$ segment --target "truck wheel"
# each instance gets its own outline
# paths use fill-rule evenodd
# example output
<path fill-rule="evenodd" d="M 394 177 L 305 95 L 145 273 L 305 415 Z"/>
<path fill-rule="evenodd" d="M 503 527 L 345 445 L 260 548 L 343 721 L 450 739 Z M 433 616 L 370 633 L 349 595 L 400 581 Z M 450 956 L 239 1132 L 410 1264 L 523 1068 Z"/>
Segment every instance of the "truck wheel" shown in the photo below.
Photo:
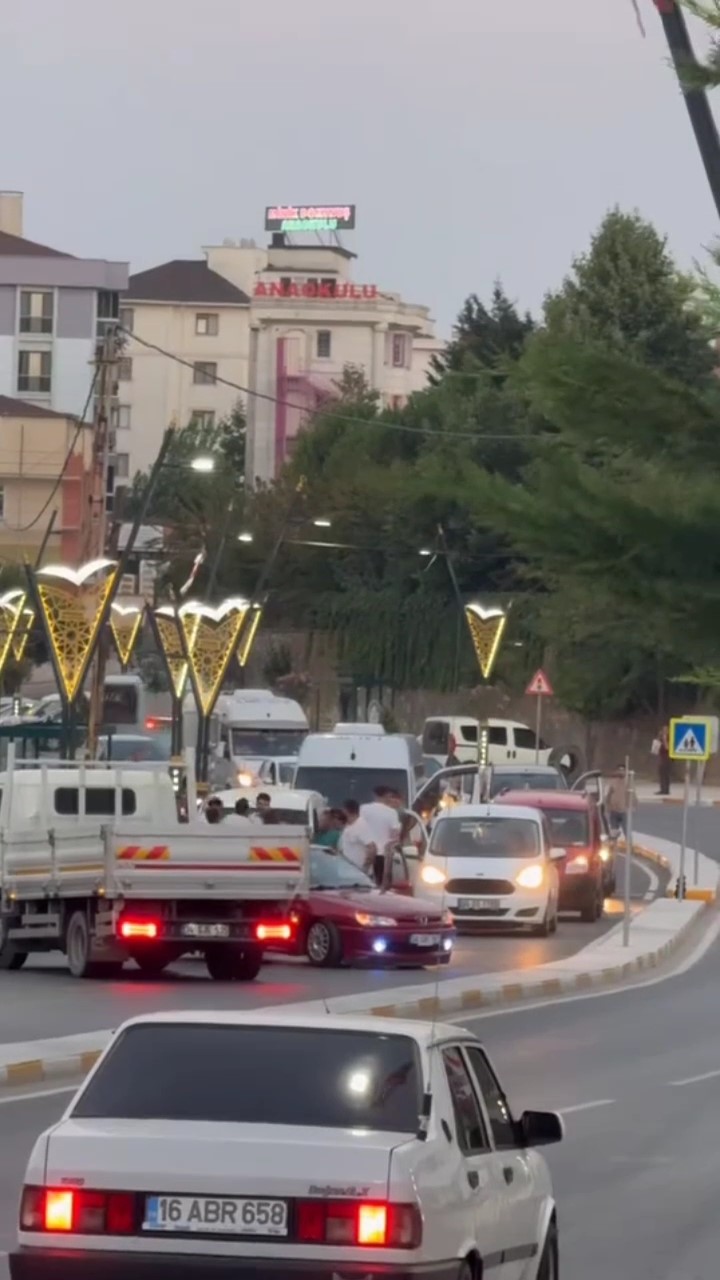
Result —
<path fill-rule="evenodd" d="M 317 919 L 309 927 L 306 935 L 305 946 L 305 953 L 311 964 L 318 967 L 332 967 L 338 965 L 342 956 L 342 942 L 339 932 L 333 922 L 321 919 Z"/>
<path fill-rule="evenodd" d="M 28 953 L 17 950 L 14 944 L 7 939 L 7 923 L 0 918 L 0 971 L 16 971 L 21 969 L 27 959 Z"/>
<path fill-rule="evenodd" d="M 91 960 L 91 937 L 86 913 L 81 910 L 76 910 L 71 914 L 67 928 L 65 946 L 69 969 L 72 976 L 78 978 L 88 978 L 96 976 L 97 969 Z"/>
<path fill-rule="evenodd" d="M 256 977 L 262 965 L 262 949 L 254 947 L 249 947 L 243 950 L 239 948 L 220 947 L 207 949 L 205 956 L 206 964 L 210 976 L 213 980 L 226 982 L 243 980 L 248 981 Z"/>

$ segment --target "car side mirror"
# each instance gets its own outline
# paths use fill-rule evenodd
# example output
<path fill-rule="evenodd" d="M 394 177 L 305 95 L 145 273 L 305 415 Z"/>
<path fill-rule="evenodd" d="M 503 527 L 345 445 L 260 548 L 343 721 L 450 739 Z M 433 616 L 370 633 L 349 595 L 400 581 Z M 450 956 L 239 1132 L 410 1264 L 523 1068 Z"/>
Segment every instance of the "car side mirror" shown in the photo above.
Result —
<path fill-rule="evenodd" d="M 556 1144 L 562 1141 L 564 1137 L 564 1126 L 562 1118 L 556 1112 L 532 1111 L 524 1111 L 520 1123 L 520 1128 L 523 1142 L 526 1147 L 532 1148 Z"/>
<path fill-rule="evenodd" d="M 553 861 L 557 861 L 567 858 L 567 850 L 563 847 L 553 847 L 551 850 L 551 858 Z"/>

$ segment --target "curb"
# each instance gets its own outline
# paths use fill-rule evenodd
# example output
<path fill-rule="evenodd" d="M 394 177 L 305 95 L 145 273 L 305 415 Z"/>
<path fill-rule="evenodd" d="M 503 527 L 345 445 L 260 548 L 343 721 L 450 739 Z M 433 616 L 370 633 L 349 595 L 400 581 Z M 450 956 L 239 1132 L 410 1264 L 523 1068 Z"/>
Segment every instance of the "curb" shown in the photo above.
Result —
<path fill-rule="evenodd" d="M 633 843 L 633 853 L 671 873 L 675 880 L 677 880 L 672 864 L 665 856 L 644 846 Z M 686 887 L 684 898 L 688 901 L 696 901 L 711 904 L 717 900 L 717 889 L 694 887 Z M 676 895 L 672 879 L 666 891 L 665 897 L 674 899 Z"/>
<path fill-rule="evenodd" d="M 467 989 L 456 995 L 426 997 L 410 1002 L 376 1006 L 367 1010 L 368 1014 L 376 1016 L 429 1019 L 444 1014 L 452 1014 L 487 1008 L 495 1008 L 534 998 L 552 998 L 620 983 L 627 978 L 656 968 L 673 954 L 706 913 L 702 911 L 684 924 L 674 937 L 655 949 L 642 954 L 624 963 L 614 964 L 602 969 L 544 978 L 540 976 L 534 981 L 510 983 L 491 989 L 481 987 Z"/>
<path fill-rule="evenodd" d="M 59 1058 L 35 1059 L 9 1064 L 0 1068 L 0 1087 L 18 1087 L 64 1079 L 81 1079 L 85 1077 L 100 1057 L 103 1050 L 96 1050 Z"/>

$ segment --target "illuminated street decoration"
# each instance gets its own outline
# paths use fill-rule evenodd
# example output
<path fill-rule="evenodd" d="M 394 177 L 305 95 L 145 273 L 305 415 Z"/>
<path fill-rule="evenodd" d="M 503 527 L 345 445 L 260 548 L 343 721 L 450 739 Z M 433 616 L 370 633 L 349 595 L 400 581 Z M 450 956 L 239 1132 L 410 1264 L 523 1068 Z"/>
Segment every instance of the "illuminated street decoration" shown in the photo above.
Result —
<path fill-rule="evenodd" d="M 97 558 L 75 571 L 64 566 L 47 566 L 36 572 L 35 581 L 42 619 L 46 630 L 62 695 L 68 703 L 73 703 L 82 686 L 90 662 L 95 652 L 98 637 L 116 584 L 117 561 Z"/>
<path fill-rule="evenodd" d="M 109 621 L 111 632 L 122 668 L 126 668 L 130 662 L 142 625 L 145 607 L 136 605 L 125 606 L 112 603 Z"/>
<path fill-rule="evenodd" d="M 175 607 L 168 605 L 157 609 L 150 615 L 159 648 L 164 661 L 175 700 L 181 700 L 184 694 L 188 677 L 188 660 L 180 629 L 180 623 Z M 187 638 L 188 650 L 194 643 L 194 635 L 190 634 Z"/>
<path fill-rule="evenodd" d="M 498 652 L 507 621 L 507 615 L 501 607 L 483 608 L 478 602 L 465 605 L 464 610 L 476 656 L 482 675 L 486 680 L 490 677 Z"/>
<path fill-rule="evenodd" d="M 250 606 L 248 601 L 240 597 L 225 600 L 215 608 L 193 601 L 181 607 L 179 616 L 186 643 L 190 674 L 198 707 L 204 717 L 211 713 L 238 643 L 243 622 Z"/>
<path fill-rule="evenodd" d="M 253 605 L 247 628 L 241 632 L 237 655 L 238 662 L 240 667 L 244 668 L 248 662 L 258 628 L 260 624 L 263 612 L 263 605 Z"/>
<path fill-rule="evenodd" d="M 0 671 L 3 670 L 11 654 L 18 662 L 22 661 L 35 617 L 34 610 L 27 605 L 27 592 L 20 587 L 0 596 Z"/>

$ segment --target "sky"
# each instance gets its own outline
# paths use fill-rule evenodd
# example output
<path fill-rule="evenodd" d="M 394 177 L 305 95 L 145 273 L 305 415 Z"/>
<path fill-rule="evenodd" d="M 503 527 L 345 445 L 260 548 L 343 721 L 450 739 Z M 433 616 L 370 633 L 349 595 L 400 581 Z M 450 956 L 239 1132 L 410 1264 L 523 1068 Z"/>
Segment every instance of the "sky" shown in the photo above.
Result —
<path fill-rule="evenodd" d="M 664 232 L 681 265 L 690 266 L 714 240 L 717 220 L 652 0 L 640 0 L 648 37 L 639 34 L 630 0 L 122 0 L 33 0 L 0 6 L 0 188 L 25 191 L 25 235 L 81 256 L 128 260 L 135 271 L 175 257 L 200 257 L 202 246 L 245 236 L 262 240 L 264 207 L 276 203 L 356 203 L 359 221 L 344 243 L 359 255 L 355 277 L 429 306 L 445 335 L 469 292 L 487 296 L 496 277 L 522 306 L 537 310 L 547 289 L 557 286 L 609 207 L 636 208 Z"/>

